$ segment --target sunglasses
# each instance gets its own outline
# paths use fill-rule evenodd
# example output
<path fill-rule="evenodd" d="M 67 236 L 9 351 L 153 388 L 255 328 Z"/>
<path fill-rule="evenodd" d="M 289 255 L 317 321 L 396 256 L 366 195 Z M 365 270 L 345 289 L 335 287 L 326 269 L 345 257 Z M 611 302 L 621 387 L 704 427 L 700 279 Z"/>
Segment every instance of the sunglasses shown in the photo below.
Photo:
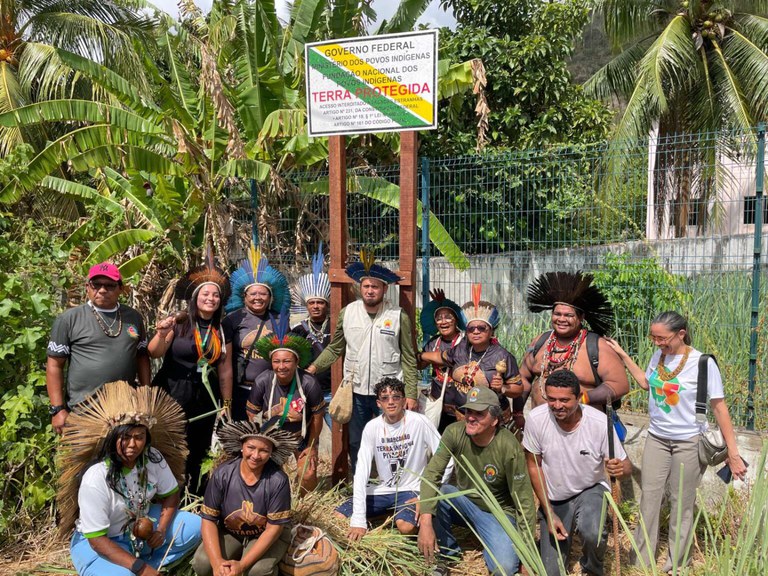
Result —
<path fill-rule="evenodd" d="M 89 286 L 96 291 L 103 289 L 110 291 L 117 289 L 120 284 L 114 283 L 93 282 L 89 281 Z"/>
<path fill-rule="evenodd" d="M 484 333 L 489 331 L 489 327 L 484 324 L 479 325 L 468 326 L 465 330 L 469 333 Z"/>
<path fill-rule="evenodd" d="M 382 403 L 386 403 L 390 401 L 397 402 L 401 401 L 404 397 L 401 395 L 394 395 L 390 396 L 382 396 L 377 399 Z"/>

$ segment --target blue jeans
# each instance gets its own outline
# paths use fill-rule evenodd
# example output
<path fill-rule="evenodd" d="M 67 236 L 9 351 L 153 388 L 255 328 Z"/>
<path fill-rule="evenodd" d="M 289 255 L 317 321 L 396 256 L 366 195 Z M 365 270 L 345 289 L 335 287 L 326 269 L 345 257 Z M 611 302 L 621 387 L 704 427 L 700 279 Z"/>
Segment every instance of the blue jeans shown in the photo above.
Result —
<path fill-rule="evenodd" d="M 356 467 L 358 451 L 360 446 L 363 429 L 368 422 L 380 414 L 375 396 L 362 395 L 353 393 L 353 411 L 351 420 L 349 426 L 349 450 L 351 462 L 351 468 L 353 475 Z"/>
<path fill-rule="evenodd" d="M 171 564 L 195 550 L 201 540 L 201 518 L 194 514 L 178 510 L 166 532 L 166 544 L 153 551 L 146 546 L 141 558 L 155 569 L 160 569 L 160 564 L 172 539 L 176 535 L 165 559 L 163 566 Z M 133 572 L 111 562 L 94 551 L 89 542 L 79 531 L 75 531 L 72 538 L 70 548 L 73 565 L 80 576 L 133 576 Z M 132 554 L 129 540 L 123 536 L 110 538 L 116 544 Z M 152 518 L 160 518 L 161 504 L 152 504 L 148 515 Z M 182 523 L 181 528 L 176 532 Z"/>
<path fill-rule="evenodd" d="M 559 517 L 568 535 L 565 541 L 557 541 L 549 532 L 547 521 L 543 514 L 539 511 L 540 523 L 540 547 L 541 557 L 548 576 L 560 576 L 558 557 L 562 558 L 563 564 L 567 570 L 568 557 L 574 533 L 578 532 L 581 536 L 582 544 L 582 555 L 580 561 L 582 572 L 598 576 L 603 576 L 603 561 L 607 546 L 607 530 L 602 518 L 603 501 L 607 488 L 600 483 L 567 500 L 550 502 L 554 514 Z"/>
<path fill-rule="evenodd" d="M 324 419 L 325 423 L 330 431 L 332 431 L 332 420 L 329 412 L 326 407 L 330 404 L 332 397 L 331 391 L 327 391 L 324 395 L 324 399 L 326 408 L 324 415 Z"/>
<path fill-rule="evenodd" d="M 417 521 L 415 513 L 415 503 L 407 504 L 405 503 L 414 498 L 418 499 L 419 493 L 412 491 L 405 491 L 388 494 L 372 495 L 366 495 L 366 517 L 369 518 L 377 517 L 390 512 L 395 512 L 394 518 L 395 522 L 401 520 L 415 526 L 417 525 Z M 335 509 L 348 518 L 353 514 L 353 498 L 350 498 Z"/>
<path fill-rule="evenodd" d="M 483 546 L 483 556 L 489 572 L 495 576 L 513 575 L 519 570 L 520 562 L 513 545 L 512 541 L 492 514 L 481 509 L 466 496 L 455 496 L 447 500 L 440 500 L 433 523 L 434 530 L 443 555 L 459 559 L 460 549 L 451 529 L 452 524 L 472 527 L 479 537 Z M 459 490 L 451 485 L 442 485 L 441 494 L 456 494 Z M 512 524 L 517 525 L 511 516 L 507 515 Z"/>

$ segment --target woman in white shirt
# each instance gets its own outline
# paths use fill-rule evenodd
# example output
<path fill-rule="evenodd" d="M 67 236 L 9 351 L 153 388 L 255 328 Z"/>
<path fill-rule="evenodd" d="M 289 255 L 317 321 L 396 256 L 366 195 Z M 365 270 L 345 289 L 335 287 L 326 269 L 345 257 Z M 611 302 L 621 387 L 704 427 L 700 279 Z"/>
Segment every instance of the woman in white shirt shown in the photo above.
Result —
<path fill-rule="evenodd" d="M 691 338 L 686 319 L 675 311 L 667 311 L 658 315 L 651 323 L 649 338 L 658 349 L 653 355 L 646 370 L 642 370 L 614 340 L 607 340 L 620 357 L 632 376 L 644 390 L 648 390 L 649 431 L 643 453 L 640 509 L 642 521 L 634 534 L 639 553 L 635 561 L 638 565 L 654 565 L 659 526 L 660 509 L 665 493 L 669 494 L 670 511 L 669 528 L 669 556 L 662 570 L 670 574 L 690 561 L 689 551 L 693 530 L 693 515 L 696 492 L 706 466 L 699 463 L 698 448 L 700 434 L 707 428 L 696 421 L 695 406 L 700 357 L 702 353 L 690 346 Z M 716 363 L 710 358 L 707 363 L 707 395 L 710 406 L 728 448 L 728 463 L 735 478 L 743 479 L 746 474 L 746 467 L 739 454 L 732 423 L 725 403 L 722 379 Z"/>

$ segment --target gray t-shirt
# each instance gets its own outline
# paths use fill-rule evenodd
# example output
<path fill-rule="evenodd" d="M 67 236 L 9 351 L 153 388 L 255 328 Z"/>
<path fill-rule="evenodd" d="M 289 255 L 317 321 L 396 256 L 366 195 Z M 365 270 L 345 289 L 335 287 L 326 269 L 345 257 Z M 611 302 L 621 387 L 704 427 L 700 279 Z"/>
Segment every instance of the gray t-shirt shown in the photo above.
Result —
<path fill-rule="evenodd" d="M 116 337 L 109 337 L 99 323 L 90 304 L 85 304 L 65 311 L 55 320 L 47 349 L 47 356 L 58 358 L 68 358 L 67 385 L 67 400 L 70 405 L 77 404 L 108 382 L 123 380 L 133 384 L 137 374 L 137 355 L 147 353 L 147 335 L 143 320 L 138 312 L 132 308 L 121 304 L 115 313 L 101 313 L 108 323 L 115 321 L 111 331 L 116 334 L 121 320 L 123 325 Z"/>

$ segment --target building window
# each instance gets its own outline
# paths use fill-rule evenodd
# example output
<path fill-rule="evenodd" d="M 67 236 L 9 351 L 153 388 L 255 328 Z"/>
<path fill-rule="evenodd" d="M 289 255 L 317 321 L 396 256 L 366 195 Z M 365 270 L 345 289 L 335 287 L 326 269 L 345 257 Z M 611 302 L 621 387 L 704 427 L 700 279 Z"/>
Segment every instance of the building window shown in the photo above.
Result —
<path fill-rule="evenodd" d="M 756 196 L 748 196 L 744 198 L 743 224 L 755 224 Z M 762 224 L 768 224 L 768 206 L 767 197 L 762 197 Z"/>

